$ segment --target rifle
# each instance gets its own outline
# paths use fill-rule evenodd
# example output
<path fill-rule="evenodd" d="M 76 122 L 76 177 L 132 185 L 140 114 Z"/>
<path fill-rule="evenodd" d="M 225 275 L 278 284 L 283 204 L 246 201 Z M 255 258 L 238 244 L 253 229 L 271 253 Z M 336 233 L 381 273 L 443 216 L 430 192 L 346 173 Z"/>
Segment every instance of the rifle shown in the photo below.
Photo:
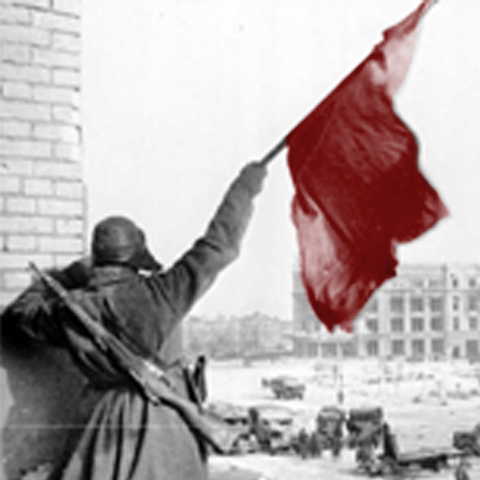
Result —
<path fill-rule="evenodd" d="M 72 298 L 71 294 L 57 281 L 49 274 L 40 270 L 32 261 L 29 265 L 34 273 L 64 304 L 87 331 L 98 349 L 113 358 L 121 369 L 134 383 L 145 397 L 155 405 L 163 403 L 175 409 L 191 429 L 210 445 L 214 450 L 220 453 L 226 453 L 230 451 L 234 440 L 234 433 L 225 422 L 201 412 L 196 404 L 182 397 L 172 389 L 167 376 L 163 369 L 151 358 L 145 358 L 135 353 L 100 323 L 94 320 L 86 310 Z"/>

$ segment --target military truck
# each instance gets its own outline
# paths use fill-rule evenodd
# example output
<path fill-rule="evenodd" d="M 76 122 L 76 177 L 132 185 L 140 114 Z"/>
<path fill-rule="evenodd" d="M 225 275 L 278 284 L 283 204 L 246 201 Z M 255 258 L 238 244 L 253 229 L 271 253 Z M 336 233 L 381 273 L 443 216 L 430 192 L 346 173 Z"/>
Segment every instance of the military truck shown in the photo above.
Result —
<path fill-rule="evenodd" d="M 453 446 L 459 450 L 473 456 L 480 456 L 480 423 L 471 430 L 469 431 L 458 431 L 454 432 L 453 439 Z"/>
<path fill-rule="evenodd" d="M 318 446 L 320 453 L 324 450 L 331 450 L 333 456 L 336 457 L 340 455 L 343 443 L 343 431 L 346 418 L 346 414 L 344 410 L 334 406 L 326 406 L 321 409 L 317 415 L 316 422 L 315 434 L 318 442 Z"/>
<path fill-rule="evenodd" d="M 262 385 L 271 389 L 276 399 L 303 399 L 306 391 L 306 385 L 294 376 L 282 375 L 268 379 L 262 379 Z"/>
<path fill-rule="evenodd" d="M 226 402 L 212 402 L 206 407 L 209 414 L 226 422 L 236 434 L 237 438 L 233 443 L 232 454 L 243 454 L 263 451 L 267 451 L 272 454 L 291 450 L 291 440 L 294 436 L 296 431 L 295 420 L 295 412 L 285 407 L 271 404 L 261 404 L 248 406 L 231 404 Z"/>
<path fill-rule="evenodd" d="M 356 453 L 356 462 L 359 470 L 370 475 L 378 469 L 378 460 L 375 451 L 379 446 L 382 439 L 382 427 L 384 423 L 384 416 L 383 409 L 379 407 L 368 407 L 364 408 L 350 409 L 346 423 L 348 434 L 346 442 L 349 448 L 354 449 Z"/>
<path fill-rule="evenodd" d="M 383 409 L 380 407 L 366 407 L 364 408 L 351 409 L 348 414 L 346 425 L 349 436 L 347 442 L 350 448 L 355 448 L 365 443 L 371 444 L 375 447 L 379 445 L 381 437 L 381 429 L 384 419 Z"/>

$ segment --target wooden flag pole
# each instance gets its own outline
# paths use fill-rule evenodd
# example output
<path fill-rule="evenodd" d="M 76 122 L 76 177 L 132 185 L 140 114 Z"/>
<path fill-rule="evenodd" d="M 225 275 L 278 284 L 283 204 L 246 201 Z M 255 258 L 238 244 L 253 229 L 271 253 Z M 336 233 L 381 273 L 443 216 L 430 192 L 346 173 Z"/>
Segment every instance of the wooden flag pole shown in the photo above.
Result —
<path fill-rule="evenodd" d="M 267 166 L 280 151 L 287 146 L 287 142 L 286 138 L 284 138 L 273 147 L 260 161 L 260 165 Z"/>

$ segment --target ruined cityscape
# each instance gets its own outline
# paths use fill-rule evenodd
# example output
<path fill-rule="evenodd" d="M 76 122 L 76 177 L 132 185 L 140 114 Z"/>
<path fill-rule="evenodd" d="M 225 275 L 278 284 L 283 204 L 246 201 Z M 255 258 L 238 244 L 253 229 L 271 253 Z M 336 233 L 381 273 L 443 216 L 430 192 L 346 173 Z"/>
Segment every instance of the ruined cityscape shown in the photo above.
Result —
<path fill-rule="evenodd" d="M 296 72 L 288 80 L 273 63 L 271 84 L 279 83 L 278 98 L 296 97 L 304 87 L 294 86 L 292 78 L 313 77 L 316 70 L 326 77 L 323 90 L 335 83 L 326 73 L 338 63 L 337 78 L 350 63 L 340 65 L 338 45 L 349 52 L 356 37 L 321 38 L 320 48 L 311 37 L 319 25 L 290 30 L 290 17 L 302 12 L 293 3 L 276 15 L 271 9 L 233 12 L 221 10 L 228 2 L 215 2 L 215 9 L 226 14 L 209 28 L 202 23 L 213 18 L 189 2 L 177 12 L 174 2 L 87 2 L 79 0 L 0 0 L 0 313 L 33 281 L 29 261 L 44 269 L 67 265 L 88 253 L 91 199 L 85 175 L 84 74 L 99 86 L 98 95 L 111 110 L 100 111 L 90 99 L 90 120 L 94 118 L 103 131 L 89 131 L 89 139 L 106 138 L 90 160 L 101 174 L 96 181 L 111 192 L 115 205 L 122 194 L 146 190 L 136 179 L 149 180 L 148 153 L 158 165 L 157 136 L 165 146 L 163 172 L 180 183 L 187 174 L 195 181 L 174 187 L 178 206 L 191 207 L 196 202 L 183 192 L 207 196 L 210 184 L 204 179 L 225 173 L 227 156 L 234 158 L 228 168 L 237 168 L 238 158 L 264 148 L 263 141 L 247 144 L 247 139 L 260 137 L 258 124 L 251 119 L 265 115 L 263 131 L 274 136 L 286 126 L 277 120 L 289 111 L 288 125 L 299 113 L 290 104 L 280 108 L 269 82 L 256 72 L 240 86 L 233 81 L 260 67 L 269 58 L 294 61 L 283 69 Z M 183 366 L 196 380 L 198 410 L 225 434 L 221 451 L 208 452 L 208 475 L 211 480 L 349 480 L 369 477 L 436 480 L 480 480 L 480 263 L 447 263 L 439 255 L 438 263 L 400 263 L 397 276 L 379 287 L 355 320 L 352 332 L 329 331 L 315 316 L 307 300 L 298 270 L 278 273 L 291 279 L 291 312 L 280 317 L 259 311 L 202 316 L 193 311 L 173 335 L 172 345 L 182 353 Z M 72 434 L 84 429 L 94 401 L 84 377 L 66 352 L 5 335 L 2 324 L 0 378 L 0 480 L 46 480 Z M 468 104 L 475 102 L 468 81 L 478 90 L 476 77 L 452 66 L 440 65 L 434 82 L 418 83 L 422 97 L 430 89 L 434 107 L 419 107 L 435 117 L 415 118 L 417 124 L 432 124 L 440 134 L 426 139 L 427 151 L 446 135 L 448 127 L 434 121 L 458 118 L 459 131 L 452 129 L 451 152 L 442 144 L 429 160 L 437 166 L 455 162 L 455 175 L 474 178 L 466 164 L 478 162 L 477 125 L 468 125 L 464 115 L 440 104 L 442 80 L 455 72 L 460 78 L 449 85 L 469 93 Z M 469 37 L 478 28 L 457 28 L 454 36 L 440 23 L 435 42 L 456 37 L 458 43 L 442 57 L 457 57 L 466 69 L 466 47 L 479 43 Z M 302 46 L 309 52 L 305 73 L 299 74 L 297 45 L 283 50 L 277 45 L 288 36 L 279 27 L 283 17 L 292 41 L 304 31 L 310 36 Z M 123 149 L 132 154 L 135 167 L 125 169 L 128 182 L 116 184 L 113 180 Z M 474 201 L 449 192 L 457 217 L 466 204 L 470 226 Z M 458 18 L 477 20 L 461 2 L 449 2 L 443 18 L 456 20 L 447 8 L 457 8 Z M 167 115 L 159 119 L 143 82 L 145 78 L 161 99 L 157 108 Z M 104 55 L 96 65 L 98 77 L 83 71 L 87 55 Z M 256 21 L 259 14 L 275 17 L 271 42 L 266 40 L 267 22 Z M 331 4 L 343 23 L 346 15 L 341 2 L 309 2 L 316 7 Z M 162 188 L 157 186 L 142 198 L 142 212 Z M 163 43 L 142 39 L 159 33 L 176 37 Z M 303 98 L 302 109 L 318 98 L 318 78 L 311 78 L 316 90 L 312 98 Z M 304 17 L 333 24 L 325 13 L 309 14 Z M 246 62 L 252 56 L 254 69 L 243 64 L 219 65 L 238 58 Z M 437 173 L 436 181 L 446 189 L 455 183 Z M 274 51 L 263 57 L 254 55 L 264 43 Z M 130 89 L 114 96 L 116 86 L 130 80 Z M 132 136 L 122 143 L 121 119 Z M 210 150 L 197 141 L 209 135 L 213 138 Z M 222 84 L 213 83 L 210 75 L 223 72 Z M 245 41 L 246 34 L 257 31 L 259 41 Z M 326 44 L 332 52 L 315 65 Z M 471 230 L 459 232 L 458 250 Z M 478 194 L 478 180 L 471 190 L 462 184 L 466 194 Z M 197 27 L 201 40 L 185 39 Z M 219 57 L 207 57 L 206 40 Z M 176 85 L 180 77 L 192 80 L 188 87 Z M 122 69 L 108 71 L 115 56 Z M 171 79 L 162 92 L 156 82 Z M 359 18 L 353 15 L 347 22 L 353 28 Z M 196 76 L 192 64 L 206 68 Z M 123 12 L 122 25 L 115 21 L 117 12 Z M 333 34 L 343 30 L 344 25 L 334 25 Z M 208 105 L 196 103 L 203 93 Z M 176 122 L 178 130 L 162 131 Z M 103 153 L 108 151 L 114 159 L 111 164 Z M 269 193 L 279 205 L 273 186 Z M 159 236 L 165 236 L 163 217 Z M 185 159 L 183 166 L 172 150 Z M 224 89 L 224 98 L 212 94 Z M 232 110 L 215 110 L 228 104 Z M 227 37 L 207 37 L 213 32 Z M 457 142 L 467 145 L 461 153 Z M 112 123 L 115 136 L 108 137 Z M 254 113 L 242 109 L 249 104 Z"/>
<path fill-rule="evenodd" d="M 204 354 L 210 361 L 207 369 L 210 409 L 216 414 L 238 428 L 238 439 L 232 452 L 236 468 L 251 468 L 270 473 L 265 478 L 291 478 L 301 474 L 303 478 L 353 478 L 355 472 L 370 476 L 402 475 L 406 478 L 452 478 L 468 468 L 472 479 L 480 472 L 480 464 L 474 460 L 479 451 L 480 420 L 480 266 L 476 264 L 453 265 L 411 264 L 401 266 L 397 277 L 385 283 L 373 296 L 355 321 L 352 333 L 337 331 L 331 333 L 318 321 L 307 301 L 297 272 L 293 273 L 293 319 L 272 318 L 258 313 L 243 317 L 189 318 L 184 327 L 184 348 L 193 357 Z M 258 412 L 267 426 L 249 437 L 248 426 L 254 411 Z M 222 457 L 215 457 L 214 465 L 223 473 L 233 467 Z M 394 458 L 385 458 L 385 438 L 393 438 L 393 442 Z M 389 429 L 387 437 L 384 430 L 386 424 Z"/>
<path fill-rule="evenodd" d="M 397 277 L 385 283 L 372 297 L 354 322 L 352 334 L 338 329 L 332 333 L 317 319 L 306 298 L 298 272 L 293 273 L 293 310 L 291 319 L 274 318 L 258 312 L 243 317 L 227 316 L 204 319 L 194 316 L 189 318 L 183 329 L 186 349 L 194 353 L 203 353 L 214 359 L 239 358 L 265 358 L 290 355 L 303 358 L 344 359 L 365 359 L 420 361 L 424 360 L 443 361 L 462 359 L 471 362 L 480 362 L 480 265 L 411 264 L 399 266 Z"/>

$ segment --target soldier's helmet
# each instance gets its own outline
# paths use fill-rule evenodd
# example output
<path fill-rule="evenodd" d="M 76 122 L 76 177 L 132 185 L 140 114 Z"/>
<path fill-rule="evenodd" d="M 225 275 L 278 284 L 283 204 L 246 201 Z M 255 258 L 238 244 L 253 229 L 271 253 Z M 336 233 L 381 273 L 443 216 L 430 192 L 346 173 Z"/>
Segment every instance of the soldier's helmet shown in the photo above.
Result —
<path fill-rule="evenodd" d="M 145 235 L 143 231 L 133 221 L 126 217 L 120 216 L 110 216 L 99 222 L 94 228 L 91 247 L 93 263 L 95 266 L 118 265 L 123 265 L 128 266 L 136 270 L 157 271 L 162 269 L 161 265 L 150 252 L 147 246 Z"/>

